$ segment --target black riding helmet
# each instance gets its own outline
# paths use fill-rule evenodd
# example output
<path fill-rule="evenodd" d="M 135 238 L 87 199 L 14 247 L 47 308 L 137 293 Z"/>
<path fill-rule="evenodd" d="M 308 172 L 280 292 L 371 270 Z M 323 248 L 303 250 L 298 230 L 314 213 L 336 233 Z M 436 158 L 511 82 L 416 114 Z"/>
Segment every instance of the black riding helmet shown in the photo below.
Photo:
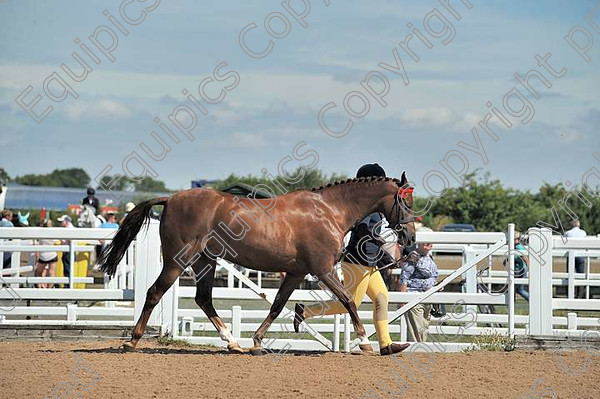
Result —
<path fill-rule="evenodd" d="M 372 163 L 374 164 L 366 164 L 360 167 L 356 175 L 357 178 L 366 177 L 373 177 L 371 176 L 380 177 L 386 177 L 386 175 L 385 171 L 381 166 L 376 163 Z"/>
<path fill-rule="evenodd" d="M 90 195 L 94 195 L 95 193 L 95 192 L 94 188 L 90 187 L 87 190 L 87 194 Z"/>

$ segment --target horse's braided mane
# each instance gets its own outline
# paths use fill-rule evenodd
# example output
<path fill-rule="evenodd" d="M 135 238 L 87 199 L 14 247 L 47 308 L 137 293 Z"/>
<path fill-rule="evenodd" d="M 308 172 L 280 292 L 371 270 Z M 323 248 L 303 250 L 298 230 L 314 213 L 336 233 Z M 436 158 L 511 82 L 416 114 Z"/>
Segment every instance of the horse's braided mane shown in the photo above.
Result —
<path fill-rule="evenodd" d="M 400 183 L 400 180 L 396 178 L 386 177 L 363 177 L 359 178 L 350 178 L 346 180 L 337 181 L 326 184 L 318 187 L 314 187 L 308 190 L 314 192 L 319 191 L 336 186 L 343 185 L 352 184 L 356 184 L 369 182 L 380 181 L 392 181 L 398 184 Z"/>

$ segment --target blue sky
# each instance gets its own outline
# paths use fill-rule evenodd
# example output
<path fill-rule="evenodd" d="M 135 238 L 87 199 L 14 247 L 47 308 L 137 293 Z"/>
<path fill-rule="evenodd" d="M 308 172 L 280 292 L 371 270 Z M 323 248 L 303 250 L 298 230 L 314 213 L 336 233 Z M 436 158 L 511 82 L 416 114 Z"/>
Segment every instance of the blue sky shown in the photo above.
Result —
<path fill-rule="evenodd" d="M 119 45 L 113 52 L 114 62 L 103 59 L 83 82 L 71 84 L 80 97 L 54 103 L 44 97 L 37 112 L 52 104 L 55 110 L 37 125 L 14 100 L 29 84 L 34 88 L 27 101 L 42 91 L 42 82 L 63 64 L 74 65 L 71 52 L 83 53 L 73 41 L 77 36 L 90 47 L 89 37 L 98 25 L 110 24 L 102 13 L 105 8 L 119 20 L 119 0 L 93 1 L 45 1 L 7 0 L 0 4 L 0 164 L 13 176 L 28 173 L 46 173 L 56 168 L 82 167 L 93 177 L 109 164 L 120 172 L 123 158 L 144 143 L 155 149 L 150 133 L 157 128 L 154 117 L 165 120 L 177 104 L 187 104 L 183 88 L 197 95 L 197 86 L 224 60 L 228 65 L 221 72 L 236 71 L 240 81 L 219 104 L 205 104 L 209 114 L 199 117 L 193 142 L 184 137 L 160 163 L 144 157 L 169 188 L 185 189 L 193 178 L 224 178 L 230 173 L 258 175 L 263 167 L 275 174 L 280 160 L 291 153 L 295 144 L 302 141 L 319 154 L 318 167 L 325 171 L 352 174 L 364 162 L 379 162 L 392 176 L 399 176 L 404 169 L 418 186 L 429 169 L 443 170 L 438 162 L 461 141 L 472 143 L 471 129 L 487 112 L 487 100 L 500 108 L 504 93 L 517 86 L 535 107 L 535 116 L 526 126 L 518 122 L 509 130 L 495 124 L 499 140 L 495 142 L 481 132 L 481 139 L 490 163 L 484 165 L 479 155 L 462 150 L 468 157 L 470 169 L 481 168 L 511 187 L 535 190 L 544 182 L 580 181 L 583 173 L 598 163 L 591 154 L 600 150 L 598 132 L 600 117 L 600 37 L 583 19 L 599 3 L 595 1 L 473 1 L 470 11 L 458 0 L 449 2 L 463 17 L 456 22 L 438 1 L 332 1 L 327 8 L 323 1 L 313 0 L 305 29 L 284 11 L 279 1 L 252 1 L 204 2 L 163 0 L 138 26 L 124 25 L 129 32 L 127 38 L 118 32 Z M 355 118 L 352 130 L 342 138 L 329 137 L 318 125 L 319 110 L 330 101 L 340 106 L 327 115 L 328 125 L 342 127 L 347 117 L 341 106 L 346 93 L 363 89 L 360 83 L 371 69 L 385 73 L 390 85 L 384 109 L 370 96 L 370 112 L 362 118 Z M 237 39 L 242 28 L 253 22 L 259 27 L 246 34 L 249 47 L 266 47 L 265 16 L 280 11 L 290 19 L 291 31 L 287 37 L 273 40 L 273 51 L 263 59 L 250 58 L 240 47 Z M 446 46 L 425 32 L 422 19 L 436 7 L 453 25 L 457 34 Z M 587 64 L 563 39 L 573 25 L 584 25 L 593 34 L 595 45 L 588 53 L 592 60 Z M 541 99 L 536 100 L 512 79 L 515 72 L 523 74 L 534 68 L 543 72 L 553 87 L 540 89 Z M 415 39 L 410 44 L 421 60 L 416 63 L 397 46 L 410 32 L 411 22 L 435 45 L 429 50 Z M 380 62 L 394 63 L 393 48 L 397 47 L 410 81 L 406 87 L 401 77 L 377 67 Z M 551 65 L 568 68 L 565 76 L 557 80 L 535 63 L 534 55 L 552 53 Z M 131 18 L 158 1 L 149 0 L 126 9 Z M 216 96 L 223 85 L 207 86 L 207 95 Z M 283 29 L 274 19 L 273 29 Z M 291 4 L 301 10 L 300 0 Z"/>

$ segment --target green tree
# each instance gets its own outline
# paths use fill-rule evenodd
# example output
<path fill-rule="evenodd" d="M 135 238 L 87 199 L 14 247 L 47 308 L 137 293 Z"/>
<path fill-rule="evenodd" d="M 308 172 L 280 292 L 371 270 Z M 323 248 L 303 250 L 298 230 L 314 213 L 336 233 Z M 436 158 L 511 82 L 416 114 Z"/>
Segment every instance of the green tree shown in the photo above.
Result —
<path fill-rule="evenodd" d="M 6 184 L 11 181 L 11 179 L 7 171 L 2 167 L 0 167 L 0 185 L 5 184 Z"/>
<path fill-rule="evenodd" d="M 26 185 L 37 186 L 64 187 L 84 188 L 88 186 L 90 182 L 90 176 L 82 168 L 69 168 L 65 169 L 56 169 L 48 174 L 28 174 L 21 176 L 15 177 L 14 181 L 20 184 Z"/>
<path fill-rule="evenodd" d="M 142 179 L 142 180 L 138 182 L 134 182 L 135 190 L 142 192 L 163 192 L 170 191 L 166 187 L 164 181 L 156 180 L 152 178 L 147 176 Z"/>
<path fill-rule="evenodd" d="M 569 191 L 561 183 L 554 185 L 546 183 L 540 188 L 538 193 L 504 187 L 498 179 L 491 179 L 489 173 L 479 178 L 476 171 L 465 176 L 465 184 L 461 187 L 449 189 L 447 193 L 440 198 L 429 197 L 423 198 L 419 197 L 415 198 L 415 210 L 424 209 L 429 198 L 434 202 L 428 213 L 424 215 L 425 225 L 434 226 L 440 225 L 440 221 L 451 221 L 455 223 L 471 223 L 480 231 L 502 231 L 506 230 L 508 223 L 515 223 L 516 229 L 524 232 L 531 227 L 536 227 L 539 220 L 555 226 L 552 211 L 553 206 L 565 230 L 569 229 L 572 218 L 566 210 L 559 204 L 570 191 L 571 195 L 566 197 L 568 207 L 579 219 L 583 228 L 590 234 L 597 234 L 600 230 L 600 220 L 597 216 L 600 209 L 600 195 L 593 196 L 578 189 Z M 583 202 L 582 197 L 588 199 Z"/>
<path fill-rule="evenodd" d="M 105 175 L 100 179 L 101 184 L 97 186 L 97 189 L 109 189 L 112 191 L 121 191 L 126 188 L 128 183 L 127 179 L 123 175 L 120 179 L 116 179 L 113 183 L 112 180 L 119 175 Z"/>
<path fill-rule="evenodd" d="M 112 180 L 120 175 L 106 175 L 101 178 L 101 184 L 97 188 L 102 190 L 107 189 L 114 191 L 126 190 L 133 186 L 135 191 L 144 192 L 167 192 L 172 190 L 167 189 L 164 182 L 160 180 L 156 180 L 150 177 L 145 177 L 140 181 L 134 181 L 122 175 L 113 182 L 111 183 Z"/>
<path fill-rule="evenodd" d="M 307 189 L 320 186 L 332 181 L 346 179 L 346 175 L 342 173 L 334 173 L 328 176 L 320 170 L 312 169 L 307 171 L 300 167 L 287 176 L 286 180 L 279 176 L 275 177 L 276 181 L 288 191 L 300 189 Z M 213 184 L 212 187 L 219 190 L 235 183 L 244 183 L 254 187 L 259 184 L 264 184 L 272 186 L 269 180 L 263 176 L 259 177 L 250 175 L 244 176 L 239 176 L 231 173 L 227 178 Z M 296 181 L 291 183 L 288 181 Z"/>

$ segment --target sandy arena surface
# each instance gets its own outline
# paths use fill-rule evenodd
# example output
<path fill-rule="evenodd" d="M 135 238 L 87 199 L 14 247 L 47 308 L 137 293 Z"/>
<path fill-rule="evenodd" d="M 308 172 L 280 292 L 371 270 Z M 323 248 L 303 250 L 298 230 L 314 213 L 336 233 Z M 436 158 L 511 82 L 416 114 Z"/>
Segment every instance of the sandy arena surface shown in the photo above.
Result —
<path fill-rule="evenodd" d="M 566 374 L 555 363 L 554 352 L 491 352 L 436 354 L 429 369 L 433 378 L 429 379 L 405 356 L 399 358 L 417 380 L 412 380 L 393 359 L 388 357 L 339 354 L 287 354 L 276 361 L 270 356 L 230 355 L 216 348 L 207 348 L 163 346 L 152 340 L 142 340 L 137 353 L 121 353 L 118 349 L 120 341 L 38 342 L 26 341 L 0 342 L 0 398 L 52 398 L 52 390 L 56 388 L 55 397 L 75 398 L 75 391 L 69 395 L 70 386 L 60 382 L 68 382 L 77 388 L 82 398 L 340 398 L 362 398 L 372 387 L 379 395 L 364 396 L 369 398 L 388 397 L 377 385 L 380 379 L 400 394 L 401 387 L 387 372 L 393 370 L 408 383 L 403 398 L 517 398 L 528 393 L 530 397 L 552 397 L 548 388 L 553 388 L 559 398 L 600 398 L 600 357 L 590 357 L 591 362 L 586 372 L 578 376 Z M 567 367 L 578 368 L 585 364 L 586 352 L 564 352 L 563 358 Z M 93 380 L 91 370 L 85 371 L 84 365 L 76 359 L 78 354 L 101 378 Z M 416 354 L 416 359 L 424 363 L 428 362 L 428 354 Z M 531 385 L 541 377 L 545 382 L 532 391 Z M 77 377 L 73 381 L 72 370 Z M 91 389 L 83 390 L 85 384 Z"/>

